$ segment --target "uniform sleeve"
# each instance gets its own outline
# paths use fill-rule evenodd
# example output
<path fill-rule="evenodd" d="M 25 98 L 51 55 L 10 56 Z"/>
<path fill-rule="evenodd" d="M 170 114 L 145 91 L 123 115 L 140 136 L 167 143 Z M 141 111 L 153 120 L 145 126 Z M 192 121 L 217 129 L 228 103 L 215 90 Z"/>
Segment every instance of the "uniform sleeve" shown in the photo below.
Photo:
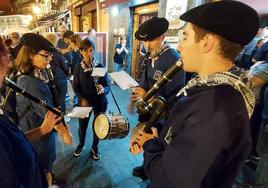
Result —
<path fill-rule="evenodd" d="M 11 188 L 16 187 L 21 188 L 22 186 L 23 185 L 19 185 L 18 178 L 16 175 L 16 174 L 12 160 L 12 147 L 10 143 L 9 144 L 8 139 L 4 139 L 7 137 L 1 131 L 0 133 L 0 148 L 1 152 L 0 159 L 0 167 L 1 171 L 0 176 L 0 187 L 7 188 Z"/>
<path fill-rule="evenodd" d="M 264 59 L 266 55 L 267 57 L 268 55 L 268 42 L 266 42 L 266 43 L 262 45 L 262 47 L 257 50 L 253 57 L 255 60 L 260 61 Z"/>
<path fill-rule="evenodd" d="M 81 92 L 80 85 L 79 77 L 80 67 L 80 63 L 78 64 L 76 64 L 74 70 L 74 74 L 73 72 L 74 76 L 73 74 L 74 78 L 73 83 L 72 82 L 73 89 L 75 93 L 79 99 L 84 98 Z"/>
<path fill-rule="evenodd" d="M 107 95 L 110 91 L 109 83 L 109 79 L 107 73 L 103 76 L 105 77 L 100 77 L 99 83 L 104 87 L 104 94 Z M 100 68 L 104 67 L 102 64 L 98 64 L 97 68 L 98 67 L 102 67 Z"/>
<path fill-rule="evenodd" d="M 42 85 L 39 81 L 32 79 L 31 76 L 26 76 L 28 77 L 22 77 L 17 80 L 18 85 L 25 89 L 25 91 L 29 92 L 32 95 L 42 101 L 46 102 L 46 104 L 53 106 L 53 103 L 51 94 L 47 85 L 45 88 L 43 83 Z M 27 98 L 21 95 L 18 95 L 17 97 L 18 109 L 19 107 L 21 112 L 22 112 L 26 109 L 24 108 L 29 108 L 29 111 L 33 112 L 37 115 L 42 119 L 44 118 L 47 111 L 46 109 L 38 104 Z"/>
<path fill-rule="evenodd" d="M 147 68 L 148 69 L 147 67 L 150 65 L 147 65 L 151 63 L 150 62 L 146 62 L 146 64 L 144 70 L 142 74 L 141 81 L 140 79 L 139 85 L 140 87 L 147 91 L 149 89 L 149 85 L 147 75 L 146 76 L 147 72 Z"/>
<path fill-rule="evenodd" d="M 68 60 L 61 54 L 59 52 L 59 65 L 62 71 L 64 72 L 66 76 L 71 76 L 70 73 L 71 75 L 70 69 L 68 64 Z"/>
<path fill-rule="evenodd" d="M 120 44 L 116 44 L 115 49 L 121 49 L 121 45 Z"/>
<path fill-rule="evenodd" d="M 151 140 L 146 142 L 143 147 L 144 151 L 144 165 L 146 173 L 152 181 L 152 185 L 158 184 L 158 187 L 176 187 L 180 184 L 180 187 L 199 187 L 200 183 L 217 155 L 222 147 L 222 138 L 215 131 L 212 127 L 215 122 L 213 118 L 218 118 L 216 114 L 211 114 L 211 118 L 204 120 L 204 117 L 197 113 L 192 115 L 185 120 L 184 124 L 186 128 L 182 130 L 177 135 L 173 135 L 171 143 L 164 150 L 163 143 L 165 143 L 165 139 Z M 218 119 L 218 123 L 227 123 L 223 119 Z M 177 116 L 174 113 L 170 116 Z"/>

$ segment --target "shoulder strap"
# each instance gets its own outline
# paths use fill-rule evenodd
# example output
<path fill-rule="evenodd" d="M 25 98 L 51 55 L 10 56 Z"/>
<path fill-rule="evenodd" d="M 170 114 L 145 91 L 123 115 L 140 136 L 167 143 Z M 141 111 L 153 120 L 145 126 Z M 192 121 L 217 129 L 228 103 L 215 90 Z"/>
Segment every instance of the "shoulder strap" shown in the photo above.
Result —
<path fill-rule="evenodd" d="M 6 91 L 4 99 L 2 104 L 1 105 L 1 109 L 5 110 L 6 108 L 7 103 L 8 105 L 8 99 L 9 101 L 10 97 L 16 97 L 16 93 L 12 88 L 8 87 L 6 87 Z M 27 106 L 20 117 L 19 118 L 16 112 L 15 107 L 14 108 L 12 111 L 12 113 L 15 115 L 9 116 L 9 118 L 10 120 L 15 123 L 19 121 L 18 120 L 26 115 L 26 113 L 31 109 L 29 108 L 31 107 Z M 18 82 L 16 81 L 23 76 L 24 76 L 23 74 L 21 75 L 16 75 L 11 78 L 14 82 Z M 16 99 L 16 98 L 14 99 L 15 101 Z M 18 103 L 16 101 L 14 102 Z"/>
<path fill-rule="evenodd" d="M 6 87 L 5 95 L 2 105 L 1 103 L 1 108 L 4 109 L 5 109 L 5 108 L 7 104 L 7 102 L 9 98 L 14 92 L 14 90 L 12 88 L 8 87 Z M 12 80 L 16 83 L 19 77 L 23 75 L 16 75 L 12 77 L 11 76 L 11 80 Z"/>

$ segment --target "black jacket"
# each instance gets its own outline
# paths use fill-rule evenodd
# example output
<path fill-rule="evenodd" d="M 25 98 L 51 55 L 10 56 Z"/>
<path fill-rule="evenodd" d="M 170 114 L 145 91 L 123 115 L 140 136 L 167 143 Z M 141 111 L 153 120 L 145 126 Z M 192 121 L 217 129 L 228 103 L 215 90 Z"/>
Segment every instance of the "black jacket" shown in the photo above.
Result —
<path fill-rule="evenodd" d="M 247 155 L 250 149 L 251 144 L 251 140 L 249 128 L 249 119 L 245 103 L 241 94 L 230 86 L 222 86 L 212 87 L 196 87 L 187 91 L 188 96 L 181 97 L 175 105 L 158 139 L 153 139 L 148 141 L 143 145 L 144 153 L 144 165 L 146 173 L 151 180 L 150 188 L 231 188 L 240 163 Z"/>
<path fill-rule="evenodd" d="M 104 94 L 98 95 L 97 92 L 94 81 L 93 77 L 91 76 L 92 72 L 93 71 L 84 71 L 81 66 L 81 63 L 75 65 L 74 74 L 73 88 L 75 92 L 79 99 L 83 98 L 87 100 L 93 108 L 98 108 L 102 106 L 104 105 L 102 104 L 108 104 L 108 102 L 106 96 L 109 92 L 109 89 L 107 73 L 104 77 L 99 77 L 98 83 L 102 85 L 103 86 L 105 91 Z M 103 67 L 102 63 L 94 67 Z"/>

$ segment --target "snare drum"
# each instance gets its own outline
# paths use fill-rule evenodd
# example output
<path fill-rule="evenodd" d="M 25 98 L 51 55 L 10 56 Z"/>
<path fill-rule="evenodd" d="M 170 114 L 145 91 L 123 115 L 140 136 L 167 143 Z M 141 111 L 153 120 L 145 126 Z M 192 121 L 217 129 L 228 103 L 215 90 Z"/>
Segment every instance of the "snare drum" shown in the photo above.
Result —
<path fill-rule="evenodd" d="M 116 139 L 121 139 L 127 136 L 129 132 L 129 124 L 128 120 L 124 115 L 120 114 L 100 114 L 95 119 L 93 128 L 96 135 L 100 140 L 107 139 L 113 139 L 118 138 Z"/>

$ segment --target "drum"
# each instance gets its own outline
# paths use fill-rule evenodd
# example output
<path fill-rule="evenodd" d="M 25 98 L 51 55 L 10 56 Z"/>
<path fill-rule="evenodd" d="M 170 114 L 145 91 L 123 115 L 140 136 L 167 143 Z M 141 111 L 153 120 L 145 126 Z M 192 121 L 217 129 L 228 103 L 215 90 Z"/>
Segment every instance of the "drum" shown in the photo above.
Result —
<path fill-rule="evenodd" d="M 93 128 L 96 135 L 100 140 L 107 139 L 113 139 L 118 138 L 116 139 L 121 139 L 127 136 L 129 132 L 129 124 L 128 120 L 124 115 L 120 114 L 100 114 L 95 119 Z"/>

